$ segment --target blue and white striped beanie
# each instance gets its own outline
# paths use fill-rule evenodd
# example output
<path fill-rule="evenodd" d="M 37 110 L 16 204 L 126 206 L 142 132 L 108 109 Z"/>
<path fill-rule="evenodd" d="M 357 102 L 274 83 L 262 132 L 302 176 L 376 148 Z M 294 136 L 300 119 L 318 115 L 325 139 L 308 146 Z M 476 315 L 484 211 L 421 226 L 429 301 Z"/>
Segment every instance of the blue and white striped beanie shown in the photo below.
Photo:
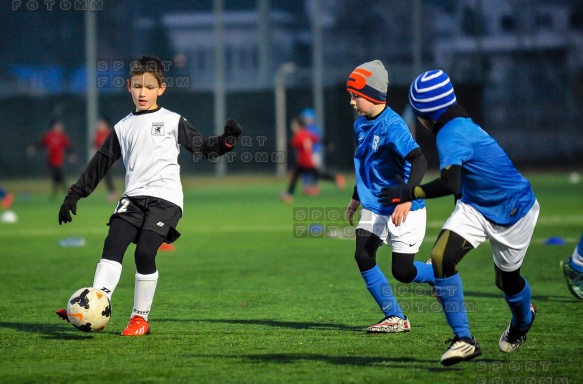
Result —
<path fill-rule="evenodd" d="M 450 107 L 456 104 L 456 98 L 452 84 L 447 74 L 440 69 L 436 69 L 425 72 L 418 76 L 411 85 L 409 95 L 409 100 L 415 115 L 424 118 L 435 121 Z"/>

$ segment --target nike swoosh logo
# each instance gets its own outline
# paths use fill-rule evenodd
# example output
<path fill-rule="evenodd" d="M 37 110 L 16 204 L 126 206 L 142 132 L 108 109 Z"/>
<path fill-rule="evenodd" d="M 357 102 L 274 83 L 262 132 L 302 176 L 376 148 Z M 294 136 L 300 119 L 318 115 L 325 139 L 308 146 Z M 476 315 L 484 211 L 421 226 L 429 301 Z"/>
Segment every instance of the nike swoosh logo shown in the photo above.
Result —
<path fill-rule="evenodd" d="M 69 317 L 75 317 L 79 319 L 80 322 L 83 318 L 83 315 L 79 313 L 75 314 L 68 314 Z"/>

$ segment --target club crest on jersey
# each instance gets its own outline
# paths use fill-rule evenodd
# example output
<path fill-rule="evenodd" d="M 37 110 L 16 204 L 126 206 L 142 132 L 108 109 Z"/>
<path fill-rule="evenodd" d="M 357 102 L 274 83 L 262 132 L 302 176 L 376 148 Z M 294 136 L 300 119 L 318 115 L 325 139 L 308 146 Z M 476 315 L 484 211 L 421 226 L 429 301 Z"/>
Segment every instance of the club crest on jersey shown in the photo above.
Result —
<path fill-rule="evenodd" d="M 378 145 L 380 138 L 380 137 L 375 135 L 373 138 L 372 147 L 373 150 L 377 150 L 378 149 Z"/>
<path fill-rule="evenodd" d="M 164 126 L 164 122 L 153 122 L 152 125 L 151 135 L 156 136 L 164 136 L 165 134 Z"/>

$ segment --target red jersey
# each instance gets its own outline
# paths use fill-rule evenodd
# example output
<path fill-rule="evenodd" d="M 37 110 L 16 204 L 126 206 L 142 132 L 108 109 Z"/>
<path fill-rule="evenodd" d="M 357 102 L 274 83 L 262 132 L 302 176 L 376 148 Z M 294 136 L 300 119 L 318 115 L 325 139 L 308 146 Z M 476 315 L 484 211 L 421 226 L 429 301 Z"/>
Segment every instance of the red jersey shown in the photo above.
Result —
<path fill-rule="evenodd" d="M 299 166 L 306 168 L 315 168 L 315 164 L 313 158 L 313 145 L 316 139 L 312 133 L 305 129 L 300 129 L 295 133 L 290 142 L 290 145 L 296 150 L 296 154 L 297 158 L 296 161 Z"/>
<path fill-rule="evenodd" d="M 95 132 L 94 139 L 94 145 L 96 149 L 99 149 L 102 145 L 105 140 L 110 133 L 112 131 L 108 130 L 99 130 Z"/>
<path fill-rule="evenodd" d="M 69 138 L 65 133 L 61 132 L 49 131 L 43 137 L 40 142 L 39 147 L 46 147 L 47 151 L 47 160 L 50 166 L 59 167 L 63 165 L 65 156 L 65 151 L 69 148 L 71 144 Z"/>

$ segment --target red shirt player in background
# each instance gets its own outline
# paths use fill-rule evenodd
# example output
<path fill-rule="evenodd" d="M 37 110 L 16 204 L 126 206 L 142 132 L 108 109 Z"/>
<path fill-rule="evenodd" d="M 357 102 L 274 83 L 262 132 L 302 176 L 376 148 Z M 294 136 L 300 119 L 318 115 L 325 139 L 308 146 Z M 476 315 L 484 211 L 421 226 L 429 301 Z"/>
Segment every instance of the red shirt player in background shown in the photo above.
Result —
<path fill-rule="evenodd" d="M 111 126 L 106 118 L 102 118 L 98 120 L 95 133 L 93 142 L 94 150 L 97 151 L 102 145 L 105 140 L 111 132 Z M 117 198 L 113 181 L 111 171 L 110 171 L 105 174 L 103 181 L 105 181 L 108 193 L 108 201 L 116 201 Z"/>
<path fill-rule="evenodd" d="M 62 168 L 65 161 L 66 154 L 69 153 L 69 161 L 72 163 L 76 162 L 76 158 L 71 152 L 72 146 L 69 138 L 64 131 L 64 125 L 62 121 L 56 120 L 51 123 L 49 131 L 45 133 L 36 146 L 30 146 L 28 149 L 28 155 L 34 155 L 36 150 L 47 149 L 47 163 L 51 171 L 52 185 L 52 192 L 53 198 L 59 191 L 66 192 L 68 188 L 66 184 Z"/>
<path fill-rule="evenodd" d="M 289 145 L 296 150 L 296 164 L 294 168 L 292 176 L 287 192 L 281 194 L 280 197 L 285 203 L 289 203 L 293 202 L 293 196 L 299 177 L 304 174 L 312 175 L 315 182 L 321 179 L 331 181 L 335 181 L 339 189 L 343 189 L 346 181 L 342 175 L 333 175 L 319 171 L 316 167 L 313 155 L 313 145 L 320 139 L 307 129 L 306 123 L 302 117 L 296 117 L 291 122 L 291 128 L 293 135 Z"/>

